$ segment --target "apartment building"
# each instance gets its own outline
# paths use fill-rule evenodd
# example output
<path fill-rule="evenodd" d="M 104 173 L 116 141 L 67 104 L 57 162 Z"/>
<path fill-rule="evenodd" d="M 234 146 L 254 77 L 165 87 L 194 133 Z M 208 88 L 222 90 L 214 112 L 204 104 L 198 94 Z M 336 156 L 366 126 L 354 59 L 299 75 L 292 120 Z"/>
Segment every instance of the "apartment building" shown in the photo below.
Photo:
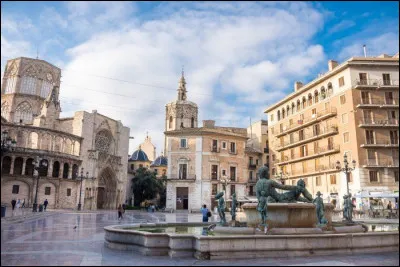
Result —
<path fill-rule="evenodd" d="M 346 192 L 346 175 L 336 169 L 336 162 L 340 161 L 343 167 L 343 154 L 347 154 L 349 162 L 356 160 L 355 170 L 351 173 L 349 181 L 349 191 L 354 195 L 362 193 L 371 196 L 388 193 L 398 193 L 399 165 L 399 135 L 398 131 L 399 101 L 399 60 L 398 52 L 395 56 L 381 55 L 377 57 L 353 57 L 339 65 L 336 61 L 331 60 L 327 63 L 329 71 L 304 86 L 300 81 L 295 83 L 294 92 L 265 110 L 268 117 L 268 134 L 270 153 L 270 171 L 272 176 L 282 173 L 286 184 L 295 184 L 300 177 L 306 181 L 307 187 L 314 196 L 320 190 L 325 200 L 338 199 L 342 202 L 342 197 Z"/>

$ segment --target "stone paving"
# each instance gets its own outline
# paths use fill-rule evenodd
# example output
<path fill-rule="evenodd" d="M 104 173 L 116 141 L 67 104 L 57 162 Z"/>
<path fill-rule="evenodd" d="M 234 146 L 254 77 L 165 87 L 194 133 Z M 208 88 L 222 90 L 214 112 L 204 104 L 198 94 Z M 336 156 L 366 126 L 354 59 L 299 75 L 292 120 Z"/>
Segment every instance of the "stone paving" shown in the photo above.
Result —
<path fill-rule="evenodd" d="M 143 256 L 135 252 L 114 251 L 104 247 L 104 226 L 118 224 L 117 211 L 106 211 L 94 212 L 84 211 L 80 212 L 74 211 L 61 211 L 48 211 L 47 216 L 27 220 L 23 222 L 15 222 L 2 225 L 1 230 L 1 266 L 15 265 L 46 266 L 62 265 L 85 266 L 116 265 L 121 266 L 178 265 L 182 266 L 189 265 L 217 265 L 244 266 L 255 265 L 274 266 L 278 265 L 293 266 L 354 266 L 358 265 L 399 266 L 399 252 L 362 255 L 327 256 L 285 258 L 275 258 L 243 260 L 218 260 L 204 261 L 191 258 L 171 259 L 167 256 Z M 122 223 L 167 222 L 201 222 L 201 214 L 173 213 L 151 213 L 135 211 L 126 211 Z M 210 221 L 216 221 L 218 217 L 214 216 Z"/>

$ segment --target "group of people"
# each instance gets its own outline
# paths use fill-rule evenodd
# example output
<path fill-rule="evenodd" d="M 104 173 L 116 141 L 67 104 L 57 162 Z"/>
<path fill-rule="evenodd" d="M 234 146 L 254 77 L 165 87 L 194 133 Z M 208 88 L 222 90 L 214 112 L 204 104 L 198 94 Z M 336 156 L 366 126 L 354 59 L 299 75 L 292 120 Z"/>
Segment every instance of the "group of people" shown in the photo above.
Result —
<path fill-rule="evenodd" d="M 14 211 L 16 207 L 17 209 L 22 208 L 23 208 L 27 207 L 25 205 L 25 197 L 24 199 L 21 203 L 21 201 L 19 198 L 18 200 L 12 199 L 11 203 L 12 207 L 13 212 Z M 43 204 L 44 208 L 44 211 L 46 211 L 48 205 L 48 201 L 46 198 Z"/>

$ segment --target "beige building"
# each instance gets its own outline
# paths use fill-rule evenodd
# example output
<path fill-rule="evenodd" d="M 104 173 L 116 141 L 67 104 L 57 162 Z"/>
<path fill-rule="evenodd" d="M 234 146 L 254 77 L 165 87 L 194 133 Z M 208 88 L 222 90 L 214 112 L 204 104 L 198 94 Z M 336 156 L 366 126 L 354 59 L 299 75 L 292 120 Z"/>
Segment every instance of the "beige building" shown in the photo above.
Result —
<path fill-rule="evenodd" d="M 214 198 L 216 193 L 222 191 L 226 184 L 226 199 L 230 199 L 232 194 L 236 191 L 237 198 L 242 199 L 247 197 L 255 185 L 257 168 L 262 165 L 264 144 L 258 144 L 258 135 L 264 141 L 266 129 L 260 125 L 259 130 L 255 126 L 253 142 L 246 143 L 249 135 L 246 128 L 222 127 L 216 126 L 214 120 L 204 120 L 202 127 L 198 127 L 198 109 L 196 104 L 186 100 L 186 83 L 182 74 L 178 90 L 178 99 L 166 105 L 166 128 L 165 135 L 166 153 L 168 158 L 167 183 L 167 209 L 198 211 L 203 203 L 212 208 L 217 204 Z"/>
<path fill-rule="evenodd" d="M 145 152 L 149 160 L 152 162 L 156 159 L 156 148 L 152 142 L 151 141 L 151 137 L 148 136 L 148 132 L 147 134 L 144 142 L 140 144 L 140 148 Z"/>
<path fill-rule="evenodd" d="M 356 167 L 351 175 L 349 184 L 350 192 L 353 196 L 361 194 L 371 196 L 390 193 L 397 190 L 398 195 L 399 163 L 398 129 L 399 103 L 399 60 L 398 55 L 393 57 L 385 55 L 376 57 L 360 58 L 353 57 L 341 64 L 331 60 L 328 63 L 329 71 L 305 85 L 300 82 L 295 83 L 294 92 L 265 110 L 268 117 L 268 131 L 269 139 L 271 175 L 274 176 L 282 171 L 289 184 L 295 184 L 298 179 L 303 178 L 313 195 L 320 190 L 326 200 L 338 197 L 342 203 L 342 197 L 346 192 L 346 181 L 344 173 L 336 170 L 336 161 L 340 161 L 343 168 L 343 156 L 345 152 L 348 156 L 349 162 L 356 160 Z"/>
<path fill-rule="evenodd" d="M 38 204 L 48 199 L 50 208 L 76 208 L 79 200 L 80 185 L 79 172 L 84 168 L 84 176 L 88 172 L 89 179 L 84 180 L 82 186 L 81 202 L 84 209 L 114 208 L 125 199 L 125 192 L 127 177 L 126 173 L 129 135 L 129 128 L 122 125 L 121 121 L 117 121 L 100 114 L 95 110 L 90 113 L 83 111 L 75 112 L 74 117 L 60 118 L 61 110 L 59 96 L 61 70 L 45 61 L 22 57 L 7 61 L 1 91 L 1 125 L 2 131 L 6 130 L 17 142 L 16 150 L 2 155 L 1 198 L 2 203 L 10 204 L 12 199 L 25 199 L 28 205 L 32 205 L 36 189 L 36 178 L 33 178 L 33 162 L 39 157 L 47 167 L 40 170 L 39 177 Z"/>

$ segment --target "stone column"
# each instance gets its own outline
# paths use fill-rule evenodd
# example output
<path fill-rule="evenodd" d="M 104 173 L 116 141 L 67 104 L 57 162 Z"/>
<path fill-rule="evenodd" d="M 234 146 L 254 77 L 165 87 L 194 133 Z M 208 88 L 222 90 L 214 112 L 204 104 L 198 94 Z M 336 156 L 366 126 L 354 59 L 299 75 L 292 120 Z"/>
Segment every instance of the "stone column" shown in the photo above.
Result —
<path fill-rule="evenodd" d="M 14 170 L 14 166 L 15 156 L 11 156 L 11 159 L 10 172 L 9 174 L 12 175 Z"/>
<path fill-rule="evenodd" d="M 64 162 L 60 162 L 60 163 L 59 178 L 63 178 L 63 174 Z"/>
<path fill-rule="evenodd" d="M 27 158 L 23 158 L 22 173 L 22 175 L 25 175 L 26 164 Z"/>
<path fill-rule="evenodd" d="M 70 167 L 68 171 L 68 179 L 72 179 L 72 171 L 73 167 L 72 169 L 73 165 L 71 164 L 69 164 L 69 168 Z"/>
<path fill-rule="evenodd" d="M 49 160 L 48 161 L 48 170 L 47 177 L 51 178 L 52 177 L 53 167 L 53 160 L 51 159 Z"/>

